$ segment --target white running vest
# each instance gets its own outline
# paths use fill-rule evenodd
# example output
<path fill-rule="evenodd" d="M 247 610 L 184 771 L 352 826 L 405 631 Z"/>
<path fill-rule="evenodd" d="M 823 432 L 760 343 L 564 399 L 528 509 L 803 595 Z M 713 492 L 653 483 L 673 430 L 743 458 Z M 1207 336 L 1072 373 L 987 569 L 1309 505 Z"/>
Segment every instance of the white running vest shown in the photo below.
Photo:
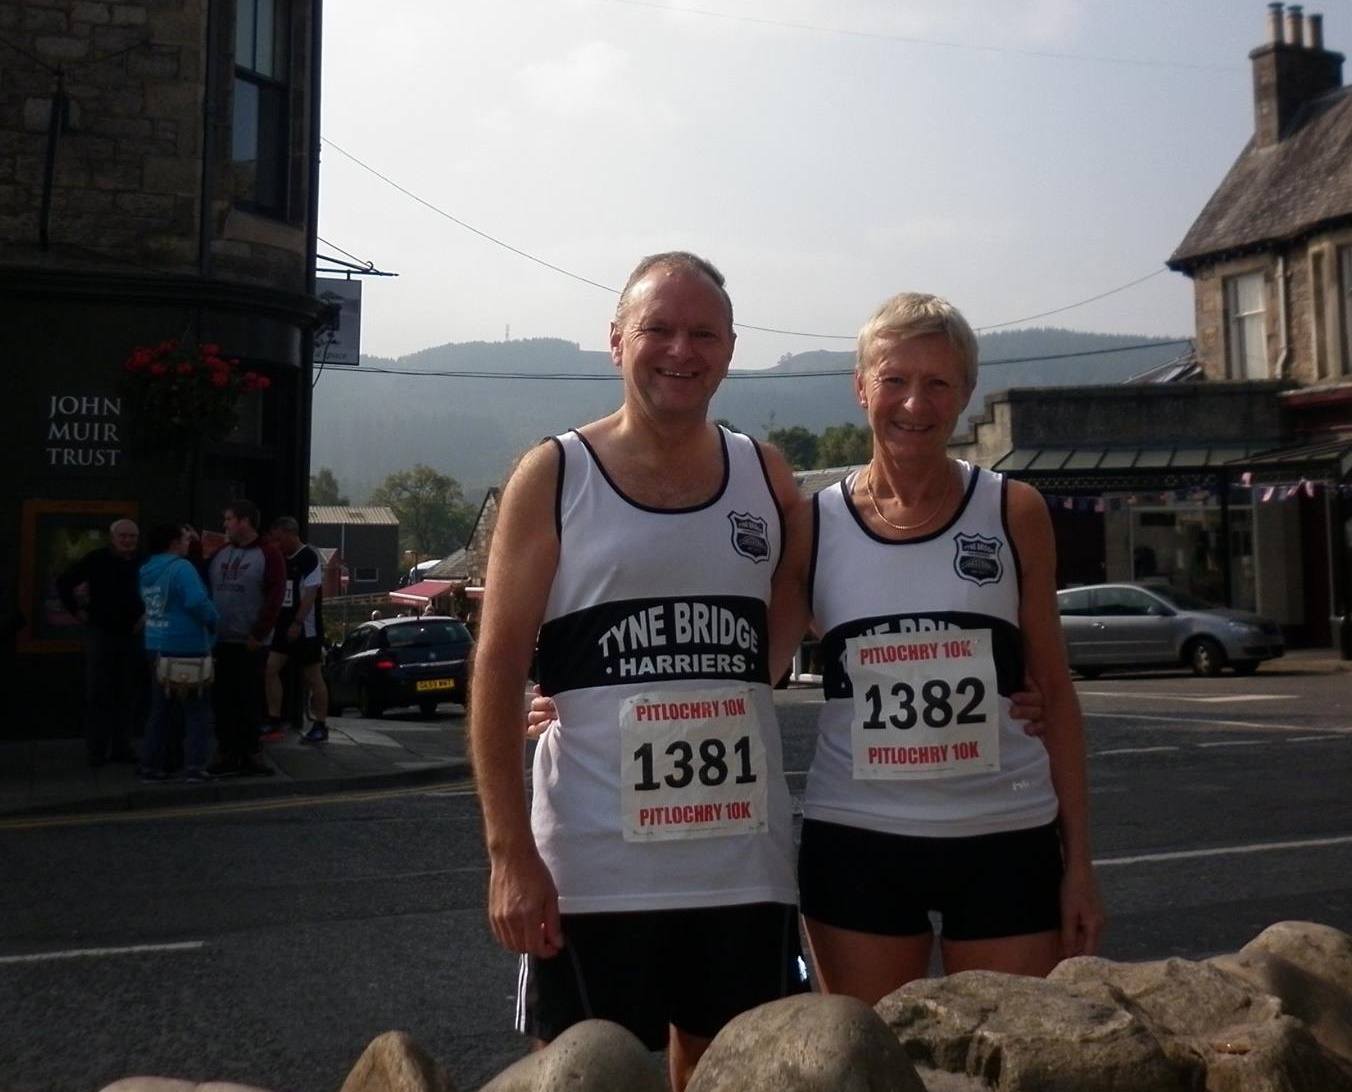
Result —
<path fill-rule="evenodd" d="M 1037 827 L 1053 820 L 1058 810 L 1045 746 L 1009 717 L 1009 695 L 1023 688 L 1024 660 L 1019 620 L 1020 564 L 1006 521 L 1004 478 L 960 462 L 966 484 L 963 501 L 949 525 L 923 538 L 891 543 L 870 531 L 848 497 L 849 478 L 814 497 L 814 540 L 810 579 L 813 616 L 822 635 L 824 704 L 804 802 L 804 817 L 887 833 L 931 837 L 967 836 Z"/>
<path fill-rule="evenodd" d="M 555 437 L 563 459 L 555 518 L 562 548 L 538 641 L 540 686 L 557 703 L 560 725 L 541 736 L 534 757 L 532 828 L 567 914 L 795 901 L 790 808 L 769 678 L 767 612 L 772 575 L 780 557 L 784 524 L 757 446 L 750 438 L 721 429 L 725 478 L 714 499 L 694 509 L 658 510 L 637 504 L 620 494 L 578 432 Z"/>

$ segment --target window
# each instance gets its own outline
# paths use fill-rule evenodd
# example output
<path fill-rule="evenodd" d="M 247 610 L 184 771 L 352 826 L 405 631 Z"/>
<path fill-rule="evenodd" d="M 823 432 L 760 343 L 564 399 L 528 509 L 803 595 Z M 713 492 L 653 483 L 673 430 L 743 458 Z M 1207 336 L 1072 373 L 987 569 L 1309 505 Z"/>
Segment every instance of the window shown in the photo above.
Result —
<path fill-rule="evenodd" d="M 232 134 L 232 196 L 238 205 L 280 217 L 286 213 L 288 145 L 288 59 L 287 10 L 288 0 L 237 0 L 235 32 L 235 71 Z"/>
<path fill-rule="evenodd" d="M 1086 589 L 1060 591 L 1057 596 L 1059 613 L 1063 616 L 1086 616 L 1090 614 L 1090 592 Z"/>
<path fill-rule="evenodd" d="M 1339 312 L 1338 319 L 1341 333 L 1342 373 L 1352 373 L 1352 246 L 1339 247 Z"/>
<path fill-rule="evenodd" d="M 1269 377 L 1267 354 L 1264 297 L 1264 276 L 1260 271 L 1227 278 L 1224 282 L 1227 325 L 1227 354 L 1228 374 L 1231 379 L 1265 379 Z"/>
<path fill-rule="evenodd" d="M 1128 617 L 1142 617 L 1164 613 L 1163 608 L 1147 594 L 1133 588 L 1099 588 L 1092 592 L 1092 613 L 1101 616 Z"/>
<path fill-rule="evenodd" d="M 353 579 L 355 583 L 372 583 L 379 581 L 379 569 L 376 567 L 356 567 L 354 572 Z"/>

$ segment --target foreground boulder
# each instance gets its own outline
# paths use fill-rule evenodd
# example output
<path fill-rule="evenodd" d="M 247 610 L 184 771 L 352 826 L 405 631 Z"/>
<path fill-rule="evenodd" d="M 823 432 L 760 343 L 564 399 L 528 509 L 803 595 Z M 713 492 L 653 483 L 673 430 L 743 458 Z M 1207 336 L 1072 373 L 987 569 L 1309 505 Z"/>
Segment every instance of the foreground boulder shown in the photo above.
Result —
<path fill-rule="evenodd" d="M 971 1077 L 1000 1092 L 1083 1092 L 1101 1089 L 1116 1092 L 1192 1092 L 1193 1087 L 1171 1063 L 1147 1026 L 1118 1004 L 1081 997 L 1061 985 L 1041 979 L 972 970 L 942 979 L 926 979 L 908 984 L 880 1001 L 876 1009 L 915 1062 L 929 1069 Z"/>
<path fill-rule="evenodd" d="M 925 1087 L 902 1047 L 873 1009 L 855 998 L 805 994 L 768 1003 L 737 1016 L 720 1031 L 696 1067 L 687 1092 L 925 1092 Z"/>
<path fill-rule="evenodd" d="M 663 1071 L 640 1040 L 625 1029 L 609 1021 L 593 1019 L 574 1025 L 545 1047 L 513 1064 L 482 1088 L 480 1092 L 667 1092 L 667 1083 Z"/>
<path fill-rule="evenodd" d="M 875 1010 L 850 998 L 803 995 L 762 1006 L 736 1018 L 721 1031 L 697 1067 L 687 1092 L 1352 1092 L 1352 936 L 1324 925 L 1286 921 L 1269 927 L 1238 952 L 1200 961 L 1173 959 L 1131 964 L 1084 956 L 1063 962 L 1046 980 L 976 971 L 910 983 L 880 1001 Z M 571 1028 L 548 1047 L 514 1063 L 480 1090 L 487 1092 L 667 1092 L 662 1066 L 635 1037 L 615 1024 L 593 1019 Z M 340 1092 L 455 1092 L 449 1078 L 408 1035 L 391 1031 L 371 1042 Z M 102 1092 L 264 1092 L 245 1085 L 136 1077 L 110 1084 Z"/>
<path fill-rule="evenodd" d="M 1323 1048 L 1352 1064 L 1352 937 L 1336 929 L 1315 923 L 1283 922 L 1269 927 L 1237 953 L 1217 956 L 1207 962 L 1280 1000 L 1284 1012 L 1303 1022 Z"/>
<path fill-rule="evenodd" d="M 925 1075 L 930 1092 L 940 1092 L 927 1068 L 981 1082 L 1000 1092 L 1052 1092 L 1107 1089 L 1118 1092 L 1352 1092 L 1352 936 L 1322 925 L 1288 921 L 1270 928 L 1236 954 L 1196 962 L 1176 959 L 1130 964 L 1089 957 L 1065 960 L 1045 980 L 976 972 L 910 983 L 879 1002 L 878 1011 Z"/>
<path fill-rule="evenodd" d="M 379 1036 L 368 1045 L 343 1084 L 341 1092 L 456 1092 L 448 1075 L 412 1037 L 401 1031 L 390 1031 Z"/>

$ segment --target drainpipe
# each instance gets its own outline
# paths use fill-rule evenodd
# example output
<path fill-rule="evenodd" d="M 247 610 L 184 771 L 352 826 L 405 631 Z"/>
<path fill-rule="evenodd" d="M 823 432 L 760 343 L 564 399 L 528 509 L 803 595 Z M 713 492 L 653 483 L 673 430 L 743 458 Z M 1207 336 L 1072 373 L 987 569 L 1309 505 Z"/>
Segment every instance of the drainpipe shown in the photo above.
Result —
<path fill-rule="evenodd" d="M 198 273 L 203 280 L 210 279 L 212 272 L 212 212 L 216 170 L 217 112 L 220 108 L 222 89 L 220 78 L 221 65 L 217 55 L 217 47 L 221 36 L 219 3 L 207 0 L 204 60 L 201 167 L 201 179 L 199 191 L 198 258 Z"/>
<path fill-rule="evenodd" d="M 321 82 L 322 0 L 312 0 L 310 7 L 310 33 L 308 186 L 306 218 L 305 291 L 311 298 L 317 295 L 316 267 L 317 262 L 321 133 Z M 301 350 L 302 358 L 301 379 L 297 392 L 296 441 L 299 454 L 293 484 L 294 505 L 303 532 L 308 534 L 309 488 L 314 373 L 314 327 L 303 330 Z"/>
<path fill-rule="evenodd" d="M 1290 359 L 1290 320 L 1289 275 L 1284 254 L 1279 254 L 1277 261 L 1278 297 L 1279 307 L 1279 354 L 1275 370 L 1276 378 L 1285 379 L 1289 377 Z"/>

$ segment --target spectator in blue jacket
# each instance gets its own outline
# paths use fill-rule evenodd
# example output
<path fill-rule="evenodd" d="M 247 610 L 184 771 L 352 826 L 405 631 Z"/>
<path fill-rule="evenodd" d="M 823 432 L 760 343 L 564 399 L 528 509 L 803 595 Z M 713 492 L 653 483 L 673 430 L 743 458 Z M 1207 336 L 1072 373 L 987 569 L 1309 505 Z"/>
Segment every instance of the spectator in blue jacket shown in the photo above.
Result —
<path fill-rule="evenodd" d="M 210 685 L 189 689 L 167 688 L 153 669 L 161 656 L 200 657 L 211 654 L 219 615 L 195 566 L 185 558 L 197 533 L 179 524 L 160 524 L 148 531 L 148 548 L 151 554 L 140 570 L 140 594 L 145 606 L 144 642 L 152 664 L 151 708 L 143 745 L 140 775 L 143 781 L 169 780 L 168 757 L 173 706 L 181 708 L 185 730 L 184 763 L 186 780 L 203 783 L 211 778 L 206 769 L 212 745 Z"/>

